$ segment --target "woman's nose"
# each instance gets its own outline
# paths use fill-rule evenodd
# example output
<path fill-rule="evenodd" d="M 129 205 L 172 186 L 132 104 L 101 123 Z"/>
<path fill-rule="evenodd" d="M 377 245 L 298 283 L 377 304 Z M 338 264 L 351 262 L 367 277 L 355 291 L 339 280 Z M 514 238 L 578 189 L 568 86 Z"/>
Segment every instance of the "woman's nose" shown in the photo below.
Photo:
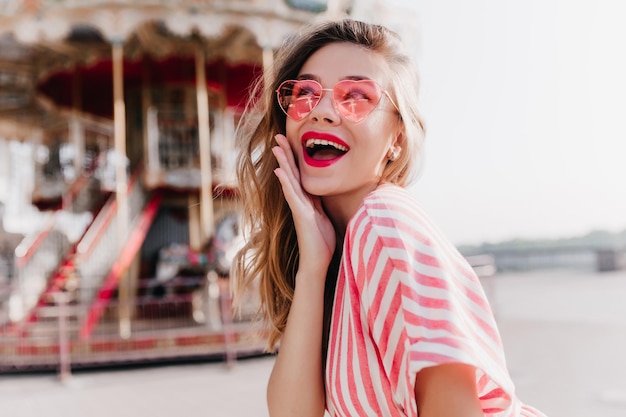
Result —
<path fill-rule="evenodd" d="M 310 116 L 313 120 L 318 121 L 324 121 L 328 123 L 338 123 L 340 120 L 340 116 L 337 111 L 334 104 L 333 99 L 333 93 L 331 89 L 323 89 L 320 99 L 316 106 L 312 109 Z"/>

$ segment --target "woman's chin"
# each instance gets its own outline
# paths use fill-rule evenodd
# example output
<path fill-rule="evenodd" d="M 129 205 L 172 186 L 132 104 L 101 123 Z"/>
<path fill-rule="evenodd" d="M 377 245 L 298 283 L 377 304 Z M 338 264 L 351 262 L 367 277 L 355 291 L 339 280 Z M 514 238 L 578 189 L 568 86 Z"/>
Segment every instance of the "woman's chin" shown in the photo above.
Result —
<path fill-rule="evenodd" d="M 312 179 L 306 179 L 302 178 L 302 188 L 309 194 L 313 196 L 317 196 L 322 197 L 329 194 L 333 188 L 331 183 L 335 182 L 336 184 L 336 180 L 328 179 L 318 179 L 320 178 Z"/>

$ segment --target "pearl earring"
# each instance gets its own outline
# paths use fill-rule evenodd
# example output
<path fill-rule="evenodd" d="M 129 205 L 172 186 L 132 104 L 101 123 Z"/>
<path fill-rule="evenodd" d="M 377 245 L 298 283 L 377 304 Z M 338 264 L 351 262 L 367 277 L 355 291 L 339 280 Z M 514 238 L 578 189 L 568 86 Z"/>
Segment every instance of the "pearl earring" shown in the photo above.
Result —
<path fill-rule="evenodd" d="M 389 154 L 388 155 L 388 159 L 391 161 L 395 161 L 397 159 L 398 155 L 398 154 L 395 149 L 391 149 Z"/>

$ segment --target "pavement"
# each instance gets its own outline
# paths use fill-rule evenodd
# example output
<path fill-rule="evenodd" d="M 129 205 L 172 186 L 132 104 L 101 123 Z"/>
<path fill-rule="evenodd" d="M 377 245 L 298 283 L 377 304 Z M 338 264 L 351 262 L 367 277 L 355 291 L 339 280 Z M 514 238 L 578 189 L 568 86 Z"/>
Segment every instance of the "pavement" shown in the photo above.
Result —
<path fill-rule="evenodd" d="M 551 271 L 529 273 L 501 274 L 483 280 L 501 331 L 509 368 L 520 398 L 552 417 L 626 417 L 626 318 L 626 271 L 599 274 L 587 271 Z M 62 383 L 55 374 L 32 374 L 0 376 L 0 416 L 93 417 L 167 417 L 187 416 L 230 417 L 267 417 L 265 402 L 265 386 L 274 361 L 272 356 L 263 356 L 238 361 L 231 368 L 224 363 L 194 363 L 76 372 Z"/>

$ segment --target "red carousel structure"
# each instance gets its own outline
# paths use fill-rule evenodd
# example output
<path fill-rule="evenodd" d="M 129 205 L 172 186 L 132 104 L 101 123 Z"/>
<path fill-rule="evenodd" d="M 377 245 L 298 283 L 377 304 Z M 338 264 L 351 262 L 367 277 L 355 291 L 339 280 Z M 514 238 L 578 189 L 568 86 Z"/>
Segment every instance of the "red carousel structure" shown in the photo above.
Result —
<path fill-rule="evenodd" d="M 87 0 L 0 0 L 0 313 L 0 371 L 60 368 L 63 375 L 77 367 L 189 357 L 235 357 L 262 352 L 264 337 L 252 318 L 257 304 L 253 293 L 240 315 L 233 313 L 228 288 L 230 258 L 240 243 L 238 207 L 234 185 L 234 130 L 254 80 L 262 76 L 283 38 L 304 23 L 348 12 L 351 1 L 217 0 L 173 1 L 169 0 L 113 1 Z"/>

